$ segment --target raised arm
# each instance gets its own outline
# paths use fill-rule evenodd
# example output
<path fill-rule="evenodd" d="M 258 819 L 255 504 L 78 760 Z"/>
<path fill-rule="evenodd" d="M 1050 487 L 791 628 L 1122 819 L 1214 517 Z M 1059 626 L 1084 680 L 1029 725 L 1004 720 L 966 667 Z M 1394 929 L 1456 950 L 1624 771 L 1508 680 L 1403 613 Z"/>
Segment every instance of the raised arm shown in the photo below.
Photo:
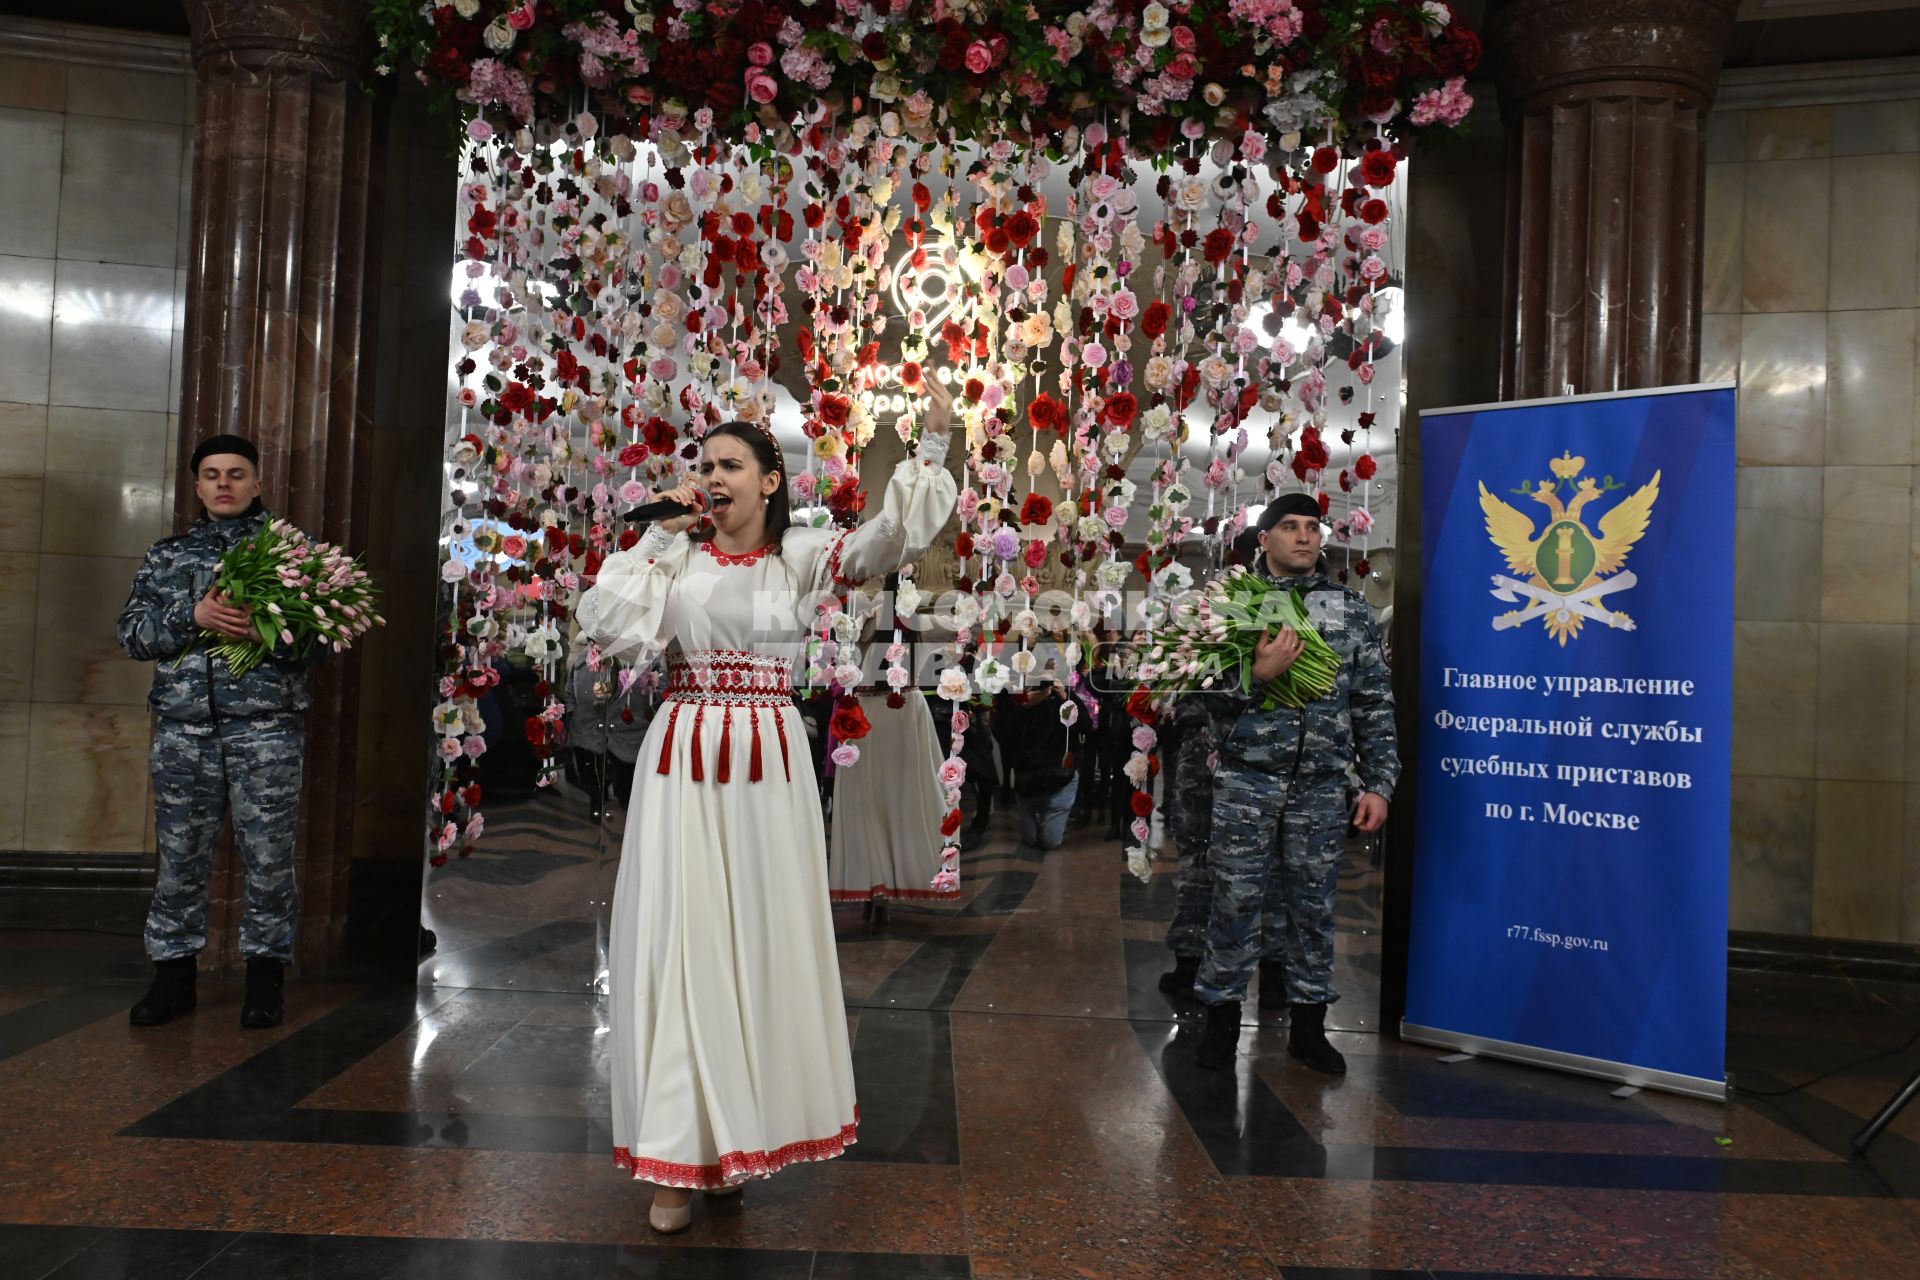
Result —
<path fill-rule="evenodd" d="M 945 466 L 951 419 L 951 391 L 930 379 L 927 386 L 931 403 L 915 454 L 899 464 L 889 480 L 881 513 L 841 538 L 829 555 L 826 574 L 837 584 L 850 584 L 885 575 L 922 556 L 954 510 L 958 488 Z"/>

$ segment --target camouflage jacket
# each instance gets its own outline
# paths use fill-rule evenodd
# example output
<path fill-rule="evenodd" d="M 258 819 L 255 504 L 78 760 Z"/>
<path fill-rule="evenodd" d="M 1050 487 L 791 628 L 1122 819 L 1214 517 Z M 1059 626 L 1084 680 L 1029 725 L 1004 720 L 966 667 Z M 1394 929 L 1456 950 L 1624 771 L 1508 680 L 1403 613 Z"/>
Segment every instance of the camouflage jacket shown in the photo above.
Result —
<path fill-rule="evenodd" d="M 1352 763 L 1364 790 L 1390 798 L 1400 771 L 1390 673 L 1372 612 L 1361 596 L 1316 573 L 1277 581 L 1298 591 L 1319 636 L 1342 658 L 1334 692 L 1301 710 L 1283 706 L 1259 711 L 1256 700 L 1233 691 L 1203 694 L 1211 738 L 1219 749 L 1223 766 L 1241 765 L 1299 780 L 1306 787 L 1342 777 Z M 1271 581 L 1274 576 L 1260 555 L 1252 570 Z"/>
<path fill-rule="evenodd" d="M 194 608 L 214 583 L 221 558 L 229 548 L 261 529 L 272 517 L 263 510 L 226 520 L 200 519 L 186 533 L 161 540 L 147 551 L 117 624 L 119 643 L 134 660 L 157 662 L 149 704 L 155 715 L 175 721 L 200 722 L 305 709 L 310 704 L 305 685 L 308 662 L 270 657 L 240 679 L 233 678 L 224 661 L 212 655 L 193 619 Z"/>

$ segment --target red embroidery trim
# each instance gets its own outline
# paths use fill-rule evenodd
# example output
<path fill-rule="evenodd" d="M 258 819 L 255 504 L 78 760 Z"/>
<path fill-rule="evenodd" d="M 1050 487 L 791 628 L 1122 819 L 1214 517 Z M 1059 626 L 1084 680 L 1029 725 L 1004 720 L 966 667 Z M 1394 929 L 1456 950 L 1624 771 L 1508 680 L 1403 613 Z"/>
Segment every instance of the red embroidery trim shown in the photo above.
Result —
<path fill-rule="evenodd" d="M 792 684 L 790 659 L 746 651 L 715 649 L 676 655 L 669 660 L 666 697 L 669 701 L 731 706 L 781 706 L 791 702 Z"/>
<path fill-rule="evenodd" d="M 736 555 L 719 552 L 710 540 L 704 540 L 696 544 L 704 549 L 709 556 L 722 566 L 749 566 L 757 563 L 774 550 L 774 544 L 769 544 L 753 551 Z"/>
<path fill-rule="evenodd" d="M 627 1147 L 614 1148 L 615 1166 L 630 1171 L 635 1179 L 662 1185 L 698 1189 L 714 1189 L 756 1177 L 767 1177 L 791 1164 L 836 1158 L 857 1141 L 859 1114 L 856 1106 L 853 1121 L 843 1126 L 834 1137 L 796 1142 L 772 1151 L 739 1151 L 722 1154 L 716 1164 L 698 1165 L 658 1160 L 633 1154 Z"/>
<path fill-rule="evenodd" d="M 877 895 L 892 899 L 913 901 L 928 900 L 951 900 L 959 898 L 961 894 L 958 888 L 946 891 L 939 891 L 928 889 L 906 889 L 876 885 L 867 890 L 830 890 L 830 900 L 834 902 L 864 902 Z"/>
<path fill-rule="evenodd" d="M 850 586 L 856 585 L 856 580 L 846 578 L 841 575 L 840 568 L 844 544 L 853 531 L 845 530 L 838 535 L 829 553 L 827 565 L 830 579 L 835 585 Z"/>

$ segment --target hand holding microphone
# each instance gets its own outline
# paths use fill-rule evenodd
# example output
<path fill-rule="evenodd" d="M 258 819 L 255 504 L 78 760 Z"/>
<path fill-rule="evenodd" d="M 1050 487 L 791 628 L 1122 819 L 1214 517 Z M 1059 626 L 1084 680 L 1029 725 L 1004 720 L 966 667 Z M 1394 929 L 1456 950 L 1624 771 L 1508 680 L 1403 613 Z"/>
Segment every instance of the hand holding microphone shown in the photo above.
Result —
<path fill-rule="evenodd" d="M 630 522 L 653 522 L 666 532 L 676 534 L 693 526 L 707 512 L 709 501 L 707 493 L 696 485 L 688 483 L 660 493 L 651 500 L 624 513 L 623 519 Z"/>

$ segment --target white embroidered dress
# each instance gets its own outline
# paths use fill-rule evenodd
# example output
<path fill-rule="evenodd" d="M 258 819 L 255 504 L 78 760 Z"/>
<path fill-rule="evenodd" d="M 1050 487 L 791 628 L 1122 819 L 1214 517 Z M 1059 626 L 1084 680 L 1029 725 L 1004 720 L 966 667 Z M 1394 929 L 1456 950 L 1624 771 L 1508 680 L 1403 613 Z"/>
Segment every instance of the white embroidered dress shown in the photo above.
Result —
<path fill-rule="evenodd" d="M 885 693 L 859 698 L 872 729 L 859 744 L 861 757 L 853 768 L 835 771 L 834 819 L 830 841 L 829 875 L 834 902 L 866 902 L 877 896 L 910 901 L 958 901 L 959 890 L 935 891 L 930 884 L 939 870 L 940 833 L 945 801 L 936 775 L 944 758 L 923 695 L 909 688 L 902 707 L 889 707 Z"/>
<path fill-rule="evenodd" d="M 808 740 L 791 696 L 791 665 L 802 651 L 811 615 L 802 611 L 810 594 L 892 572 L 924 551 L 954 508 L 956 487 L 943 466 L 947 438 L 932 435 L 891 477 L 881 513 L 853 531 L 790 528 L 774 553 L 727 557 L 685 537 L 651 530 L 633 549 L 608 557 L 578 610 L 582 629 L 612 656 L 641 664 L 666 651 L 668 691 L 639 756 L 612 910 L 610 992 L 612 1118 L 616 1163 L 639 1179 L 671 1186 L 713 1188 L 769 1174 L 793 1162 L 833 1158 L 854 1141 L 858 1118 L 829 901 L 823 830 Z"/>

